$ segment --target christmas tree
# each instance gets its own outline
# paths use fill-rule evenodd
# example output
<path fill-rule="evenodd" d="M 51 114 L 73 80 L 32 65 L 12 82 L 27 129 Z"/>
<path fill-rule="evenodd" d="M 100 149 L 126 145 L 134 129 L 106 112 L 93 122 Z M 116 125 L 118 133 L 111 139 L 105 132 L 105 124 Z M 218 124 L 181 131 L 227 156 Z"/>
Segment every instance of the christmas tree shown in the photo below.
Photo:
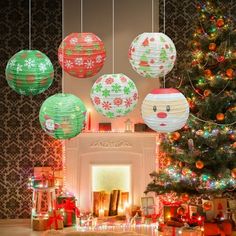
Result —
<path fill-rule="evenodd" d="M 202 1 L 197 3 L 198 18 L 196 27 L 192 39 L 189 43 L 188 51 L 187 55 L 189 63 L 185 65 L 184 72 L 182 79 L 181 91 L 186 97 L 189 103 L 191 113 L 187 124 L 180 130 L 163 136 L 161 140 L 161 157 L 166 166 L 159 172 L 154 172 L 150 174 L 152 180 L 146 188 L 146 192 L 154 192 L 159 195 L 171 192 L 182 193 L 187 193 L 191 195 L 196 195 L 204 193 L 208 193 L 213 195 L 229 191 L 234 191 L 236 188 L 236 32 L 232 20 L 226 16 L 226 12 L 217 0 Z"/>

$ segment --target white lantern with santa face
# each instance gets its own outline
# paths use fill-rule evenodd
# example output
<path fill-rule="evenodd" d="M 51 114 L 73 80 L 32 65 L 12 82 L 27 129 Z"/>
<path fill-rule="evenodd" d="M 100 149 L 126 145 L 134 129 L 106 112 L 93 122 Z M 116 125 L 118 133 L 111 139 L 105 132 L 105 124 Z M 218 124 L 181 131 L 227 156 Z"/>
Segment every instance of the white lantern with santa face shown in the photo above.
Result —
<path fill-rule="evenodd" d="M 160 89 L 155 89 L 150 93 L 146 96 L 142 104 L 141 113 L 142 111 L 142 117 L 147 126 L 154 130 L 158 132 L 164 132 L 162 133 L 172 132 L 181 129 L 185 124 L 188 118 L 189 114 L 189 106 L 187 101 L 184 95 L 176 89 L 172 88 L 158 88 Z"/>

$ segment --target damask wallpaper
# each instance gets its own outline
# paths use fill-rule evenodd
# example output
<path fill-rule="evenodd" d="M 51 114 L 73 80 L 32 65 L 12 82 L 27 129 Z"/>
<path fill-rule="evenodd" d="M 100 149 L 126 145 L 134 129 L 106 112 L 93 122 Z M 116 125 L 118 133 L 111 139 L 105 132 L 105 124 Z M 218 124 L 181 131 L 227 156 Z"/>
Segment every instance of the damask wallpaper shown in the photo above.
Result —
<path fill-rule="evenodd" d="M 43 94 L 32 97 L 27 97 L 21 96 L 12 91 L 6 82 L 4 73 L 6 64 L 9 58 L 21 49 L 27 49 L 28 45 L 28 0 L 5 0 L 7 1 L 0 1 L 0 84 L 1 91 L 0 102 L 0 198 L 1 202 L 0 207 L 0 218 L 26 218 L 30 216 L 31 200 L 31 191 L 27 189 L 27 184 L 28 176 L 32 175 L 33 171 L 33 167 L 37 165 L 52 166 L 56 169 L 60 169 L 62 165 L 61 156 L 61 145 L 60 141 L 55 141 L 44 133 L 41 129 L 38 120 L 38 115 L 39 109 L 43 101 L 49 96 L 57 92 L 61 91 L 61 71 L 57 59 L 57 48 L 61 40 L 61 0 L 32 0 L 32 49 L 37 49 L 47 54 L 53 63 L 55 71 L 55 79 L 52 86 Z M 177 0 L 166 0 L 166 34 L 172 38 L 176 46 L 178 54 L 177 63 L 174 70 L 169 76 L 180 76 L 179 66 L 185 52 L 187 43 L 192 34 L 196 14 L 195 1 L 189 0 L 175 1 Z M 222 4 L 226 4 L 229 12 L 233 15 L 236 11 L 236 2 L 232 0 L 222 0 Z M 160 0 L 160 28 L 163 32 L 163 0 Z"/>
<path fill-rule="evenodd" d="M 1 201 L 0 208 L 0 218 L 26 218 L 30 216 L 31 200 L 31 191 L 27 189 L 27 182 L 28 178 L 33 172 L 33 166 L 40 165 L 45 166 L 49 165 L 57 169 L 61 169 L 61 145 L 60 141 L 55 141 L 43 132 L 40 127 L 38 120 L 38 114 L 41 104 L 48 96 L 61 91 L 61 71 L 57 59 L 57 49 L 61 40 L 61 0 L 32 0 L 32 49 L 37 49 L 48 55 L 54 65 L 55 73 L 55 78 L 51 87 L 43 94 L 32 97 L 21 96 L 14 92 L 7 84 L 4 73 L 6 64 L 10 57 L 20 50 L 28 48 L 28 0 L 5 0 L 7 1 L 0 1 L 0 61 L 1 65 L 0 76 L 0 86 L 1 90 L 0 103 L 0 179 L 0 197 Z"/>

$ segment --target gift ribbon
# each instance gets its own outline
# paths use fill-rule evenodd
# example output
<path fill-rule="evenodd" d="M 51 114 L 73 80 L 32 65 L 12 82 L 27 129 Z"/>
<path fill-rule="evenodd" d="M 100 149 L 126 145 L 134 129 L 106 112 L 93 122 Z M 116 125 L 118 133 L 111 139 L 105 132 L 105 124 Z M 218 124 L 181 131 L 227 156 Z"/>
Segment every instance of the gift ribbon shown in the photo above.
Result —
<path fill-rule="evenodd" d="M 179 206 L 183 203 L 181 201 L 177 202 L 170 202 L 163 200 L 162 202 L 164 206 Z"/>
<path fill-rule="evenodd" d="M 67 214 L 67 225 L 72 225 L 72 213 L 76 212 L 75 213 L 78 218 L 80 215 L 80 213 L 78 209 L 75 205 L 74 201 L 73 201 L 70 199 L 65 199 L 62 204 L 57 204 L 57 208 L 63 208 Z"/>
<path fill-rule="evenodd" d="M 53 210 L 52 214 L 54 215 L 50 216 L 48 221 L 47 228 L 50 229 L 52 224 L 55 222 L 55 228 L 57 231 L 58 227 L 58 220 L 63 220 L 63 218 L 59 213 L 58 215 L 56 210 Z"/>

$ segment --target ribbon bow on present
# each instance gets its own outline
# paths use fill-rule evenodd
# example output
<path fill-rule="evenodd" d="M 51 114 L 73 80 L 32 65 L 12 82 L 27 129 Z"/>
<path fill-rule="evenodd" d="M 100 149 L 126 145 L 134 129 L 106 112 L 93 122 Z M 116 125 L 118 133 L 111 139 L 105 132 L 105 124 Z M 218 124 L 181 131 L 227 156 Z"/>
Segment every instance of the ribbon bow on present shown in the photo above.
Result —
<path fill-rule="evenodd" d="M 58 230 L 58 220 L 62 220 L 63 222 L 63 217 L 61 215 L 57 210 L 53 210 L 52 214 L 49 218 L 47 226 L 47 227 L 49 230 L 54 222 L 55 222 L 55 229 Z"/>
<path fill-rule="evenodd" d="M 75 204 L 72 200 L 68 198 L 69 199 L 64 199 L 62 204 L 57 204 L 57 207 L 60 208 L 64 209 L 64 210 L 67 214 L 67 225 L 72 225 L 72 214 L 75 213 L 78 218 L 80 216 L 80 212 L 78 208 L 77 208 Z"/>

